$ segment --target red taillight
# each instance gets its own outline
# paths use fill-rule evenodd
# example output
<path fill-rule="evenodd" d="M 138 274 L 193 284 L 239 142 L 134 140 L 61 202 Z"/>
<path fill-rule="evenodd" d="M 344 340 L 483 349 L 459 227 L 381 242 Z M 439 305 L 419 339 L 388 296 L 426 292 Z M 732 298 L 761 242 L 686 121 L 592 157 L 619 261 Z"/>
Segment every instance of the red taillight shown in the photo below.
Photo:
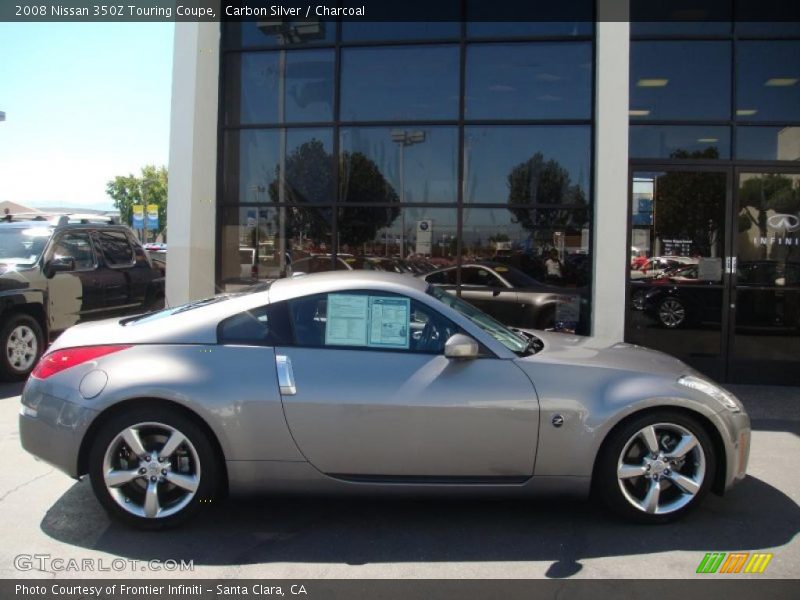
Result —
<path fill-rule="evenodd" d="M 130 345 L 104 345 L 102 346 L 96 346 L 69 348 L 58 350 L 42 357 L 32 372 L 30 376 L 40 379 L 45 379 L 57 373 L 85 362 L 93 360 L 109 354 L 130 348 Z"/>

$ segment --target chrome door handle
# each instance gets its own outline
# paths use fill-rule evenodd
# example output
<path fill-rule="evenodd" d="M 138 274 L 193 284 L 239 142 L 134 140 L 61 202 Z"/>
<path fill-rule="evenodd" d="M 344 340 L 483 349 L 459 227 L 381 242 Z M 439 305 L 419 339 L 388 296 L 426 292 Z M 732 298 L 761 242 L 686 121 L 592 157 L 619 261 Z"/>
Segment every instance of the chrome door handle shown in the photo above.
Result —
<path fill-rule="evenodd" d="M 283 395 L 296 395 L 296 389 L 292 367 L 290 358 L 288 356 L 280 355 L 276 355 L 276 364 L 280 393 Z"/>

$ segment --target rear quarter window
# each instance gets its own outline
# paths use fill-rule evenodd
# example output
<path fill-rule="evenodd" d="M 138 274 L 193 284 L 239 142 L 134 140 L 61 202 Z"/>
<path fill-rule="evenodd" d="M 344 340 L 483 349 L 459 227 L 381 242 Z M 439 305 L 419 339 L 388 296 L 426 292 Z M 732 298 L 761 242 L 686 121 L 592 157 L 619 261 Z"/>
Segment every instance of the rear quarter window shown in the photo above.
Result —
<path fill-rule="evenodd" d="M 278 303 L 271 305 L 267 305 L 239 313 L 220 322 L 217 333 L 218 342 L 222 344 L 268 346 L 291 345 L 292 341 L 291 328 L 286 303 Z"/>

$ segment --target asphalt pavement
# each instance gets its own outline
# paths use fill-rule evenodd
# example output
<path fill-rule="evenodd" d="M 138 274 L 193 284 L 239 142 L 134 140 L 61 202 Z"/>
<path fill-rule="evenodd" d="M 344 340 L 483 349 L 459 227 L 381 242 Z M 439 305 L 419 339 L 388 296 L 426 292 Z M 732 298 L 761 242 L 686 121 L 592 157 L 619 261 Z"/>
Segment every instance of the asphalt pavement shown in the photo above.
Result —
<path fill-rule="evenodd" d="M 701 507 L 682 521 L 664 526 L 640 526 L 620 521 L 586 500 L 540 500 L 325 498 L 264 498 L 228 501 L 207 508 L 199 518 L 174 531 L 151 533 L 139 532 L 110 521 L 93 496 L 87 481 L 77 482 L 32 457 L 20 448 L 17 420 L 21 385 L 0 384 L 0 448 L 6 466 L 0 470 L 0 577 L 85 577 L 304 578 L 672 578 L 710 577 L 694 573 L 706 552 L 768 552 L 774 555 L 763 575 L 713 575 L 717 577 L 800 578 L 800 402 L 800 387 L 730 386 L 747 404 L 754 426 L 749 477 L 722 498 L 710 495 Z M 142 563 L 153 559 L 191 562 L 193 570 L 159 572 Z M 49 558 L 30 560 L 35 554 Z"/>

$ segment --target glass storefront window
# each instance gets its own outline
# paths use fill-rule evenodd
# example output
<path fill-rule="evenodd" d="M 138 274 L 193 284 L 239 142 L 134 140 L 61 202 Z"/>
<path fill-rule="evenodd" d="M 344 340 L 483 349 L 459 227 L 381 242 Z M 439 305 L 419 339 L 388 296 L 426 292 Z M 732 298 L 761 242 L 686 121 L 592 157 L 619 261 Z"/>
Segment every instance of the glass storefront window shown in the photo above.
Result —
<path fill-rule="evenodd" d="M 426 22 L 378 22 L 342 21 L 342 40 L 346 42 L 415 40 L 459 38 L 460 34 L 460 23 L 436 21 Z"/>
<path fill-rule="evenodd" d="M 294 128 L 285 130 L 275 129 L 266 130 L 250 129 L 227 132 L 225 152 L 226 159 L 224 199 L 226 203 L 271 203 L 296 202 L 301 204 L 320 203 L 331 203 L 334 198 L 334 160 L 332 152 L 332 129 L 319 129 Z M 285 186 L 280 185 L 281 163 L 285 164 Z M 282 140 L 285 136 L 285 149 L 281 152 Z"/>
<path fill-rule="evenodd" d="M 334 50 L 302 50 L 290 51 L 237 53 L 228 56 L 228 83 L 232 97 L 239 97 L 239 103 L 230 103 L 226 119 L 229 124 L 241 124 L 332 121 L 333 115 L 334 73 Z"/>
<path fill-rule="evenodd" d="M 591 117 L 592 48 L 589 42 L 486 44 L 472 45 L 467 48 L 466 79 L 466 119 L 492 118 L 515 119 L 587 119 Z"/>
<path fill-rule="evenodd" d="M 457 46 L 444 45 L 436 46 L 381 47 L 369 48 L 346 48 L 342 50 L 341 97 L 341 118 L 345 121 L 356 121 L 454 119 L 458 118 L 459 74 L 459 50 Z"/>
<path fill-rule="evenodd" d="M 572 0 L 568 3 L 536 2 L 491 3 L 484 0 L 467 0 L 466 5 L 467 35 L 473 37 L 512 37 L 557 36 L 592 35 L 594 22 L 594 0 Z"/>
<path fill-rule="evenodd" d="M 260 280 L 271 280 L 291 274 L 292 265 L 310 257 L 328 257 L 332 251 L 331 228 L 331 209 L 324 207 L 282 207 L 242 206 L 224 208 L 222 216 L 221 249 L 221 281 L 224 291 L 231 291 Z"/>
<path fill-rule="evenodd" d="M 291 20 L 255 21 L 229 22 L 224 24 L 226 45 L 230 48 L 269 46 L 297 46 L 330 43 L 335 42 L 336 30 L 336 23 L 332 21 L 323 21 L 305 20 L 301 21 Z"/>
<path fill-rule="evenodd" d="M 630 143 L 629 154 L 631 158 L 667 158 L 684 159 L 688 158 L 701 159 L 730 159 L 730 127 L 700 126 L 671 126 L 631 125 L 630 130 Z"/>
<path fill-rule="evenodd" d="M 740 159 L 794 161 L 800 161 L 800 127 L 766 127 L 760 126 L 749 127 L 739 126 L 737 130 L 737 147 L 736 156 Z"/>
<path fill-rule="evenodd" d="M 456 259 L 457 235 L 457 209 L 431 209 L 420 207 L 374 207 L 366 205 L 340 207 L 338 211 L 337 232 L 339 243 L 338 256 L 346 261 L 354 268 L 372 268 L 376 270 L 385 270 L 362 259 L 377 258 L 387 258 L 414 263 L 423 262 L 438 266 L 454 266 Z"/>
<path fill-rule="evenodd" d="M 361 203 L 367 194 L 371 200 L 383 202 L 432 203 L 457 203 L 457 160 L 458 132 L 455 127 L 423 127 L 398 125 L 397 127 L 377 127 L 343 128 L 340 134 L 340 185 L 342 202 Z"/>
<path fill-rule="evenodd" d="M 731 79 L 730 75 L 731 53 L 731 43 L 712 41 L 644 41 L 631 43 L 630 90 L 629 114 L 633 122 L 665 119 L 686 120 L 724 120 L 730 118 L 731 106 Z"/>
<path fill-rule="evenodd" d="M 589 126 L 478 126 L 465 128 L 464 168 L 465 203 L 556 204 L 589 204 L 591 133 Z"/>
<path fill-rule="evenodd" d="M 743 41 L 738 43 L 736 72 L 737 82 L 737 100 L 736 115 L 738 120 L 753 121 L 800 121 L 800 41 Z"/>

